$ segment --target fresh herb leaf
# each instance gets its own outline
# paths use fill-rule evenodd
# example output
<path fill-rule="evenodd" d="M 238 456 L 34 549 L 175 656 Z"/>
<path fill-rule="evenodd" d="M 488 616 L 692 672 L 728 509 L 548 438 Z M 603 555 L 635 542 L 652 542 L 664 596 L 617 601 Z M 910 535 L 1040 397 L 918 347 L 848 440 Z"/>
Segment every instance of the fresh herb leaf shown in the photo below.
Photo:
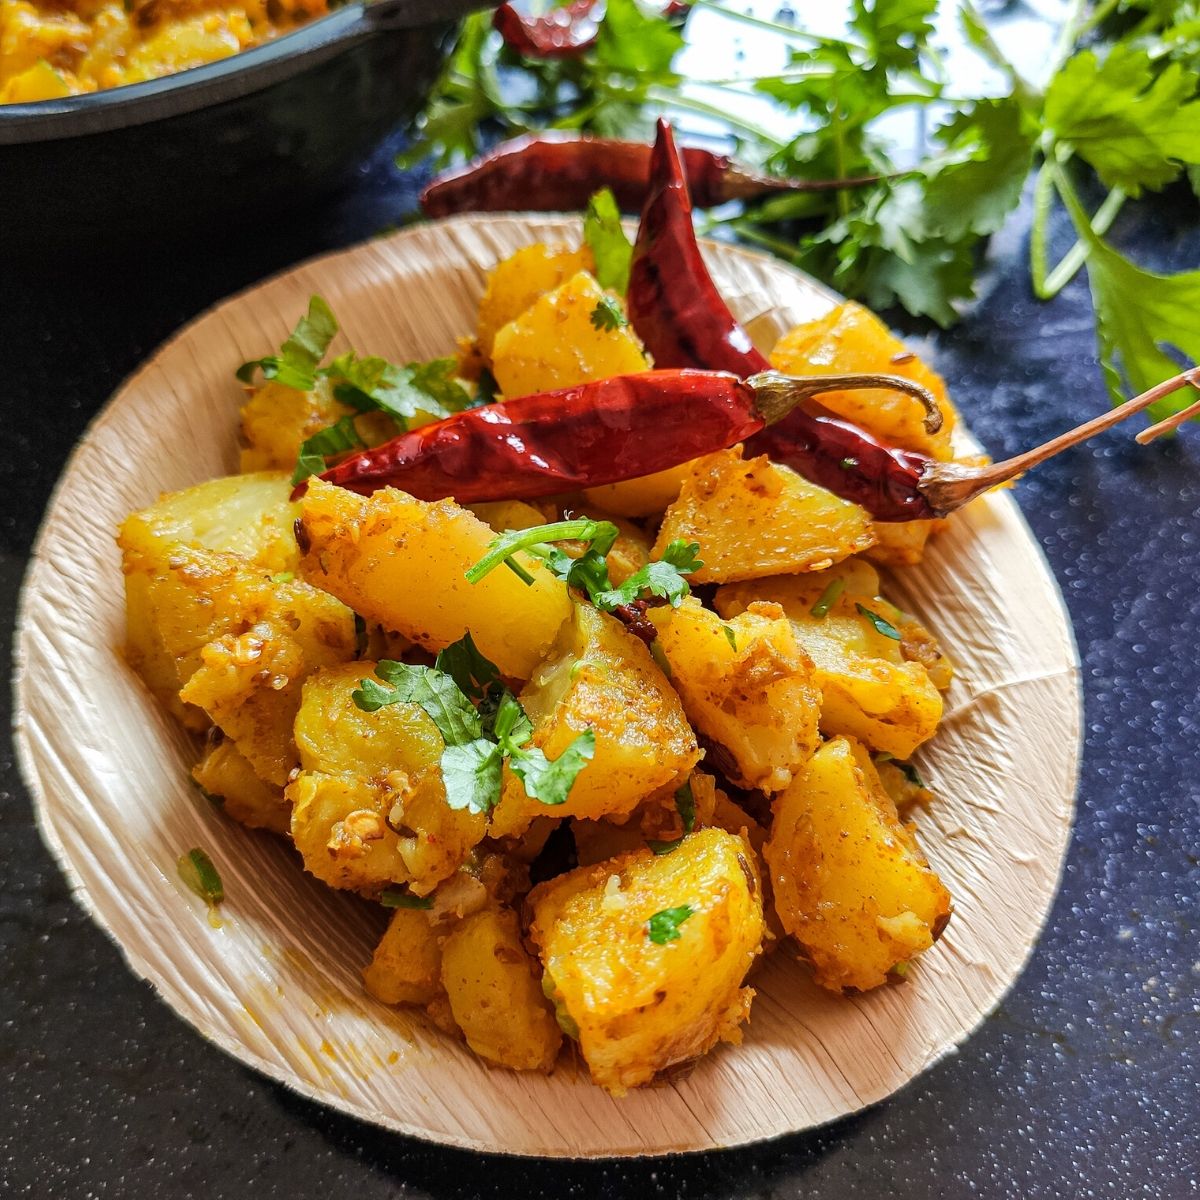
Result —
<path fill-rule="evenodd" d="M 210 905 L 216 906 L 224 900 L 224 890 L 220 876 L 211 859 L 203 849 L 194 848 L 179 858 L 177 869 L 180 877 L 189 889 Z"/>
<path fill-rule="evenodd" d="M 1090 49 L 1073 56 L 1055 77 L 1045 95 L 1044 124 L 1059 143 L 1072 148 L 1095 169 L 1106 186 L 1119 187 L 1136 197 L 1145 186 L 1156 191 L 1177 178 L 1185 165 L 1200 163 L 1200 100 L 1196 100 L 1196 74 L 1175 61 L 1159 71 L 1147 48 L 1118 42 L 1103 59 Z"/>
<path fill-rule="evenodd" d="M 390 660 L 381 660 L 376 667 L 377 679 L 365 678 L 351 695 L 355 705 L 363 711 L 373 712 L 384 706 L 399 703 L 416 703 L 423 709 L 438 728 L 447 746 L 465 745 L 481 737 L 482 726 L 479 714 L 451 676 L 433 667 L 411 665 Z"/>
<path fill-rule="evenodd" d="M 449 808 L 456 810 L 465 810 L 486 815 L 499 801 L 501 792 L 503 755 L 497 744 L 483 737 L 461 744 L 447 744 L 441 756 L 440 765 Z"/>
<path fill-rule="evenodd" d="M 652 915 L 647 924 L 647 935 L 650 941 L 660 946 L 681 938 L 680 926 L 694 914 L 694 910 L 687 904 L 659 911 Z"/>
<path fill-rule="evenodd" d="M 818 619 L 824 618 L 843 593 L 846 583 L 844 577 L 837 577 L 830 581 L 821 594 L 819 598 L 810 610 L 810 615 Z"/>
<path fill-rule="evenodd" d="M 667 599 L 672 607 L 677 607 L 690 592 L 690 587 L 684 576 L 701 568 L 703 564 L 697 556 L 699 551 L 698 543 L 676 539 L 665 548 L 662 559 L 653 561 L 641 568 L 618 587 L 597 593 L 592 599 L 597 606 L 609 611 L 643 597 L 643 593 Z"/>
<path fill-rule="evenodd" d="M 472 406 L 472 397 L 456 376 L 457 359 L 445 358 L 399 367 L 379 357 L 361 358 L 352 350 L 334 359 L 321 373 L 332 380 L 335 399 L 360 412 L 380 411 L 393 418 L 403 431 L 416 419 L 443 418 Z"/>
<path fill-rule="evenodd" d="M 522 530 L 510 531 L 499 536 L 491 542 L 487 554 L 466 572 L 466 579 L 473 584 L 477 584 L 498 566 L 509 561 L 519 551 L 535 551 L 557 541 L 589 541 L 602 557 L 607 554 L 619 535 L 617 527 L 610 522 L 579 519 L 553 523 Z M 551 559 L 552 570 L 562 565 L 559 559 Z"/>
<path fill-rule="evenodd" d="M 590 316 L 592 327 L 599 331 L 615 331 L 629 325 L 628 319 L 622 310 L 619 303 L 611 296 L 605 295 L 597 303 Z"/>
<path fill-rule="evenodd" d="M 593 731 L 587 730 L 578 735 L 554 760 L 548 760 L 540 749 L 512 749 L 509 756 L 510 767 L 522 781 L 526 794 L 544 804 L 554 806 L 564 804 L 579 773 L 594 756 L 596 739 Z"/>
<path fill-rule="evenodd" d="M 732 651 L 737 652 L 738 648 L 736 634 L 733 628 L 729 624 L 722 622 L 722 631 Z"/>
<path fill-rule="evenodd" d="M 314 295 L 310 300 L 307 315 L 300 320 L 282 347 L 278 356 L 269 356 L 243 363 L 236 373 L 238 379 L 247 383 L 251 382 L 256 369 L 261 370 L 264 378 L 298 390 L 307 391 L 315 387 L 316 371 L 338 329 L 338 323 L 327 303 L 320 296 Z"/>
<path fill-rule="evenodd" d="M 497 667 L 479 651 L 469 630 L 461 639 L 439 652 L 434 663 L 435 669 L 449 675 L 464 695 L 475 701 L 482 701 L 493 687 L 500 683 L 500 675 Z"/>
<path fill-rule="evenodd" d="M 500 393 L 499 384 L 491 370 L 485 367 L 480 370 L 477 385 L 477 392 L 473 406 L 485 406 L 495 403 Z"/>
<path fill-rule="evenodd" d="M 381 905 L 386 908 L 393 909 L 400 908 L 426 910 L 431 909 L 433 904 L 432 897 L 428 896 L 421 897 L 414 895 L 406 889 L 392 886 L 384 889 L 379 898 Z"/>
<path fill-rule="evenodd" d="M 326 471 L 328 457 L 359 448 L 365 445 L 358 433 L 352 416 L 346 415 L 334 424 L 306 439 L 300 446 L 297 464 L 292 477 L 293 486 L 312 476 Z"/>
<path fill-rule="evenodd" d="M 868 619 L 878 633 L 892 640 L 901 641 L 901 636 L 898 630 L 884 618 L 866 606 L 860 603 L 856 603 L 856 609 L 863 616 Z"/>
<path fill-rule="evenodd" d="M 621 224 L 620 212 L 612 191 L 605 187 L 590 198 L 583 226 L 584 240 L 591 250 L 595 264 L 595 277 L 602 287 L 623 294 L 627 291 L 633 248 Z M 611 302 L 610 318 L 620 320 L 606 328 L 615 328 L 627 323 L 619 307 Z M 593 312 L 592 321 L 597 329 L 606 327 L 597 323 L 597 313 Z"/>
<path fill-rule="evenodd" d="M 695 826 L 695 800 L 690 780 L 682 785 L 675 793 L 675 799 L 676 807 L 682 821 L 682 826 L 684 835 L 692 832 Z"/>

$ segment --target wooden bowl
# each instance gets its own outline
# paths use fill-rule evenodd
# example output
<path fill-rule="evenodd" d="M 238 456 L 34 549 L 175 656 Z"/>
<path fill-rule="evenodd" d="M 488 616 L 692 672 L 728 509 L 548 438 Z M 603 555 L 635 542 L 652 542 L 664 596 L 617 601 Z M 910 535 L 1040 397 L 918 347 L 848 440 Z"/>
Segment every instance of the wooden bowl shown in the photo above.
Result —
<path fill-rule="evenodd" d="M 941 800 L 917 817 L 922 843 L 955 897 L 955 919 L 906 984 L 846 999 L 823 993 L 786 951 L 773 955 L 751 977 L 758 994 L 743 1044 L 709 1054 L 689 1077 L 612 1100 L 567 1055 L 551 1077 L 494 1070 L 414 1015 L 378 1004 L 362 991 L 359 975 L 383 923 L 379 908 L 306 877 L 288 846 L 230 822 L 200 796 L 188 777 L 197 747 L 161 713 L 119 655 L 125 621 L 115 525 L 159 494 L 236 470 L 240 390 L 233 368 L 278 346 L 315 291 L 327 297 L 356 348 L 401 361 L 445 354 L 472 324 L 487 268 L 531 240 L 577 239 L 577 220 L 471 216 L 419 227 L 307 263 L 220 304 L 181 331 L 126 383 L 92 425 L 68 464 L 44 523 L 25 588 L 18 633 L 17 745 L 43 834 L 83 904 L 175 1012 L 224 1051 L 301 1093 L 371 1123 L 435 1142 L 493 1152 L 570 1157 L 662 1154 L 744 1144 L 829 1122 L 888 1096 L 967 1037 L 1012 984 L 1030 953 L 1056 890 L 1072 820 L 1081 721 L 1077 655 L 1059 593 L 1045 561 L 1009 494 L 993 495 L 970 506 L 931 547 L 925 563 L 898 576 L 892 595 L 933 629 L 958 668 L 941 731 L 919 758 Z M 832 304 L 832 295 L 776 259 L 711 244 L 705 250 L 717 284 L 762 345 Z M 226 884 L 219 929 L 176 875 L 176 860 L 194 845 L 208 849 Z"/>

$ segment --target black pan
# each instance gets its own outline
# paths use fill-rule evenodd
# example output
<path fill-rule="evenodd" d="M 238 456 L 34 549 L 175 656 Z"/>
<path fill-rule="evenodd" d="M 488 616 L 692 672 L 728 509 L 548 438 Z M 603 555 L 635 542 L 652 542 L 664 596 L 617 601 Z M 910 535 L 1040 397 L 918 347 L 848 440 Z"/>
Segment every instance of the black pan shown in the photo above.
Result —
<path fill-rule="evenodd" d="M 442 64 L 456 18 L 485 5 L 478 0 L 377 0 L 373 3 L 351 3 L 287 35 L 220 61 L 151 81 L 59 100 L 0 106 L 0 257 L 35 257 L 84 244 L 206 228 L 220 232 L 220 222 L 251 222 L 336 188 L 386 133 L 413 119 Z"/>

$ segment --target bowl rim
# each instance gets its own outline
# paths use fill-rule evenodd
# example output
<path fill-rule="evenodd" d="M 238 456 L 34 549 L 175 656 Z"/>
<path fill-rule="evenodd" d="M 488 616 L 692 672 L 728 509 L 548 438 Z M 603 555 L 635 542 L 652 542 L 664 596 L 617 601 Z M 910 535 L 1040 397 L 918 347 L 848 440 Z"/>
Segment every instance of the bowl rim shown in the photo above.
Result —
<path fill-rule="evenodd" d="M 483 6 L 479 0 L 349 0 L 332 11 L 300 27 L 222 59 L 152 79 L 58 99 L 0 105 L 0 146 L 62 140 L 142 125 L 238 99 L 296 76 L 379 33 L 414 31 L 452 21 Z"/>

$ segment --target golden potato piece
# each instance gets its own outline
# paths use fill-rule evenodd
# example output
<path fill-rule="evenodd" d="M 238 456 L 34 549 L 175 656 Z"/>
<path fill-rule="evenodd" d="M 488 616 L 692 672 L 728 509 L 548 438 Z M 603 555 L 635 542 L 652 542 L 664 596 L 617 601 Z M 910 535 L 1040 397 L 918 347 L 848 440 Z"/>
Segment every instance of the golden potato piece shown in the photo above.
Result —
<path fill-rule="evenodd" d="M 411 908 L 396 908 L 373 954 L 372 961 L 362 972 L 366 991 L 385 1004 L 427 1005 L 442 994 L 441 975 L 442 951 L 434 926 L 424 911 Z"/>
<path fill-rule="evenodd" d="M 366 713 L 353 704 L 352 693 L 375 670 L 373 662 L 357 662 L 317 673 L 306 682 L 294 732 L 302 770 L 286 791 L 292 803 L 291 834 L 308 871 L 331 886 L 374 895 L 389 884 L 407 884 L 416 895 L 426 895 L 456 871 L 484 835 L 487 819 L 481 814 L 449 808 L 438 764 L 444 743 L 432 720 L 416 704 L 394 704 Z"/>
<path fill-rule="evenodd" d="M 951 912 L 950 895 L 926 860 L 911 829 L 902 823 L 865 750 L 851 739 L 837 738 L 823 746 L 775 803 L 775 817 L 765 851 L 780 920 L 811 961 L 817 982 L 828 989 L 869 989 L 884 983 L 890 970 L 931 946 L 943 930 Z"/>
<path fill-rule="evenodd" d="M 812 661 L 799 646 L 791 625 L 780 606 L 756 603 L 727 623 L 689 596 L 676 610 L 666 606 L 649 609 L 647 614 L 659 632 L 659 642 L 671 668 L 671 678 L 695 729 L 727 751 L 734 770 L 729 780 L 742 788 L 774 792 L 784 788 L 817 748 L 821 693 L 816 683 Z"/>
<path fill-rule="evenodd" d="M 282 835 L 289 835 L 290 807 L 281 787 L 268 785 L 256 775 L 250 763 L 237 749 L 232 741 L 224 739 L 208 749 L 204 757 L 193 769 L 192 776 L 205 792 L 221 800 L 221 808 L 228 816 L 251 828 L 263 828 Z"/>
<path fill-rule="evenodd" d="M 866 372 L 898 375 L 925 386 L 940 403 L 945 420 L 939 433 L 929 434 L 923 426 L 924 409 L 918 400 L 904 393 L 878 389 L 823 393 L 820 398 L 821 405 L 872 433 L 883 443 L 918 451 L 944 461 L 952 457 L 951 434 L 956 422 L 956 412 L 948 400 L 943 380 L 900 342 L 874 314 L 854 302 L 846 302 L 819 319 L 795 327 L 779 341 L 769 357 L 774 368 L 786 374 L 801 375 Z"/>
<path fill-rule="evenodd" d="M 721 583 L 787 573 L 815 571 L 871 546 L 871 523 L 865 511 L 804 480 L 788 468 L 773 464 L 765 456 L 743 462 L 741 446 L 696 460 L 677 501 L 668 508 L 658 534 L 653 556 L 660 559 L 671 540 L 697 541 L 704 566 L 690 577 L 696 583 Z"/>
<path fill-rule="evenodd" d="M 553 290 L 581 271 L 591 271 L 594 265 L 591 249 L 586 246 L 573 250 L 565 246 L 536 243 L 522 248 L 500 263 L 490 272 L 485 292 L 479 307 L 476 341 L 484 358 L 491 359 L 495 334 L 503 327 L 529 309 L 542 295 Z"/>
<path fill-rule="evenodd" d="M 490 907 L 465 919 L 452 930 L 442 948 L 442 980 L 454 1020 L 462 1030 L 471 1049 L 486 1061 L 517 1070 L 550 1071 L 562 1043 L 562 1034 L 541 988 L 538 965 L 524 948 L 516 915 L 511 910 Z"/>
<path fill-rule="evenodd" d="M 576 778 L 564 804 L 550 808 L 527 796 L 521 781 L 506 768 L 501 802 L 493 812 L 492 837 L 509 836 L 522 832 L 537 816 L 597 818 L 628 813 L 647 795 L 686 776 L 700 756 L 696 741 L 677 696 L 653 660 L 644 643 L 630 633 L 613 617 L 583 603 L 575 605 L 573 619 L 565 624 L 555 646 L 518 697 L 534 727 L 533 744 L 555 760 L 580 733 L 590 729 L 595 735 L 594 757 Z"/>
<path fill-rule="evenodd" d="M 588 503 L 606 511 L 625 517 L 638 518 L 660 514 L 679 497 L 684 481 L 689 477 L 695 460 L 662 470 L 651 475 L 588 489 L 584 493 Z"/>
<path fill-rule="evenodd" d="M 759 599 L 779 604 L 791 621 L 798 643 L 814 662 L 816 681 L 822 692 L 820 726 L 824 733 L 852 735 L 875 749 L 905 759 L 935 732 L 943 710 L 942 698 L 924 663 L 906 660 L 903 615 L 877 595 L 878 578 L 868 564 L 858 562 L 845 570 L 840 566 L 817 575 L 781 577 L 721 588 L 714 601 L 716 609 L 730 619 Z M 838 579 L 851 581 L 821 617 L 812 612 L 828 585 Z M 899 639 L 886 636 L 865 612 L 873 613 L 900 633 Z M 929 654 L 929 644 L 913 639 L 912 650 Z"/>
<path fill-rule="evenodd" d="M 329 380 L 322 377 L 312 391 L 300 391 L 269 380 L 255 391 L 241 409 L 242 433 L 248 445 L 241 450 L 240 465 L 242 472 L 272 470 L 286 471 L 290 475 L 296 465 L 301 443 L 355 411 L 333 397 Z"/>
<path fill-rule="evenodd" d="M 450 500 L 425 503 L 390 487 L 365 498 L 320 480 L 312 481 L 303 503 L 302 530 L 307 549 L 300 569 L 311 582 L 344 600 L 353 610 L 435 652 L 471 632 L 480 651 L 507 677 L 526 680 L 549 649 L 570 610 L 567 588 L 534 557 L 517 556 L 536 581 L 529 587 L 510 571 L 498 569 L 473 586 L 465 577 L 466 571 L 483 557 L 495 534 L 486 524 Z"/>
<path fill-rule="evenodd" d="M 868 558 L 888 566 L 909 566 L 918 564 L 923 560 L 927 541 L 948 523 L 944 520 L 914 520 L 902 522 L 873 522 L 872 527 L 875 542 L 865 553 Z"/>
<path fill-rule="evenodd" d="M 603 302 L 615 303 L 590 275 L 582 271 L 551 292 L 543 295 L 526 311 L 499 330 L 494 337 L 492 370 L 504 396 L 509 399 L 541 392 L 550 391 L 608 377 L 645 371 L 649 367 L 640 343 L 628 324 L 596 327 L 592 316 Z"/>
<path fill-rule="evenodd" d="M 691 833 L 670 853 L 656 856 L 647 850 L 576 870 L 540 885 L 528 896 L 533 918 L 531 933 L 546 971 L 544 985 L 554 1001 L 562 1023 L 578 1041 L 594 1082 L 616 1095 L 649 1081 L 664 1068 L 699 1057 L 720 1041 L 740 1042 L 740 1024 L 747 1018 L 753 991 L 740 985 L 760 948 L 764 927 L 755 855 L 745 841 L 716 828 Z"/>

